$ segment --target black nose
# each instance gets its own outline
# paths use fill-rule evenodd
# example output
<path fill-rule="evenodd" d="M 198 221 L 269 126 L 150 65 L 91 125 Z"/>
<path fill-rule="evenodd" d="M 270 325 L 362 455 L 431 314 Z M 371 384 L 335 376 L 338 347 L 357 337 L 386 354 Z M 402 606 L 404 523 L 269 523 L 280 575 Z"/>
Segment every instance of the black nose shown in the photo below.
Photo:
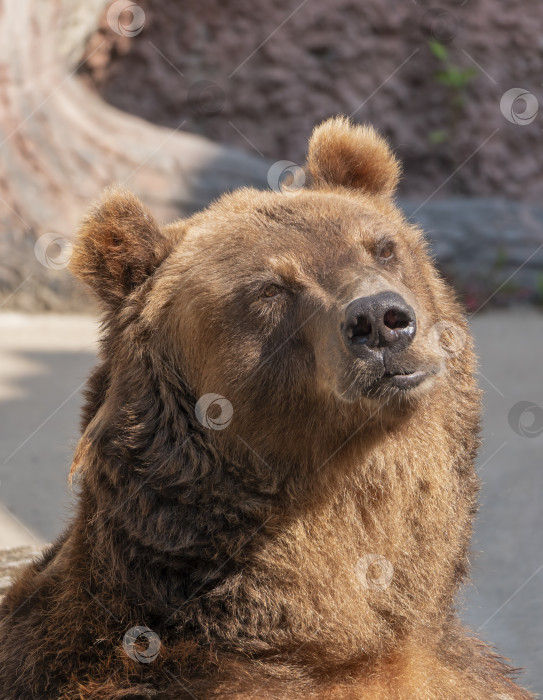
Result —
<path fill-rule="evenodd" d="M 416 331 L 416 317 L 413 309 L 399 294 L 392 292 L 385 292 L 374 295 L 358 298 L 348 305 L 344 322 L 342 328 L 346 344 L 356 355 L 362 346 L 373 348 L 387 348 L 399 350 L 408 346 L 414 338 Z"/>

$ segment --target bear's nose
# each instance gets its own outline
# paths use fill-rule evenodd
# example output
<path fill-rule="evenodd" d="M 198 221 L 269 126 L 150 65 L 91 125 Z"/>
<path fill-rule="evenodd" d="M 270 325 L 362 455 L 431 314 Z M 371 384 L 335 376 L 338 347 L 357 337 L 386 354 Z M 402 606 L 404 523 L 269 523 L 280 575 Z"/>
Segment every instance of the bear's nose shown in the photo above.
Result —
<path fill-rule="evenodd" d="M 347 346 L 354 354 L 358 354 L 362 347 L 379 348 L 388 347 L 395 350 L 403 349 L 411 343 L 416 333 L 416 317 L 413 308 L 398 294 L 394 292 L 383 292 L 375 295 L 357 298 L 346 307 L 345 320 L 342 325 L 343 336 Z"/>

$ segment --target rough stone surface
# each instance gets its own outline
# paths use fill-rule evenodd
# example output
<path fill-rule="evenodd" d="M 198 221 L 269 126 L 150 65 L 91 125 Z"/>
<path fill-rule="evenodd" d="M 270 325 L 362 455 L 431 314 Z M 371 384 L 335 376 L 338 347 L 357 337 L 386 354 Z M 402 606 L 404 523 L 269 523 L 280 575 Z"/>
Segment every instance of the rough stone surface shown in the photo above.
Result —
<path fill-rule="evenodd" d="M 452 197 L 423 204 L 403 199 L 401 205 L 407 216 L 418 223 L 427 233 L 435 256 L 442 271 L 462 294 L 469 308 L 474 311 L 482 304 L 515 300 L 543 303 L 543 207 L 496 197 L 480 198 Z"/>
<path fill-rule="evenodd" d="M 440 186 L 440 194 L 496 195 L 538 201 L 543 182 L 539 159 L 543 111 L 530 123 L 521 125 L 508 122 L 500 110 L 501 97 L 511 88 L 524 88 L 541 102 L 543 73 L 543 16 L 539 0 L 514 0 L 497 3 L 493 0 L 444 0 L 436 5 L 432 0 L 365 0 L 279 0 L 274 3 L 257 0 L 178 2 L 171 0 L 137 0 L 146 15 L 142 31 L 131 39 L 114 32 L 103 17 L 100 30 L 89 40 L 85 76 L 111 104 L 171 128 L 184 121 L 184 129 L 261 153 L 272 159 L 303 160 L 307 136 L 316 122 L 336 113 L 353 114 L 358 121 L 371 121 L 390 138 L 405 164 L 404 195 L 422 200 Z M 456 91 L 435 79 L 442 66 L 427 46 L 430 38 L 442 39 L 454 67 L 476 69 L 460 107 L 456 102 Z M 440 144 L 432 143 L 431 134 L 448 129 L 450 137 Z M 513 109 L 521 113 L 525 105 L 519 100 Z"/>

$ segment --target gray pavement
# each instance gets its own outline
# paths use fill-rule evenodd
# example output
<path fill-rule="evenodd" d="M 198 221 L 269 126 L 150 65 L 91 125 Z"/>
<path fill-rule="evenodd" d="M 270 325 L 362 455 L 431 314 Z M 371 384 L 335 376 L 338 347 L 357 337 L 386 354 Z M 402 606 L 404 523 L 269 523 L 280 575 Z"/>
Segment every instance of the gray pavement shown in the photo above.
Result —
<path fill-rule="evenodd" d="M 490 641 L 516 665 L 524 667 L 523 682 L 543 694 L 543 526 L 543 440 L 541 408 L 518 407 L 519 419 L 512 410 L 520 402 L 531 402 L 543 408 L 543 314 L 528 308 L 479 314 L 471 321 L 480 357 L 480 381 L 485 393 L 484 443 L 478 463 L 483 483 L 480 514 L 476 524 L 472 580 L 459 602 L 463 618 L 483 638 Z M 69 516 L 71 498 L 67 480 L 73 449 L 77 441 L 81 387 L 95 359 L 97 320 L 82 316 L 30 316 L 0 313 L 0 548 L 51 540 L 61 531 Z"/>

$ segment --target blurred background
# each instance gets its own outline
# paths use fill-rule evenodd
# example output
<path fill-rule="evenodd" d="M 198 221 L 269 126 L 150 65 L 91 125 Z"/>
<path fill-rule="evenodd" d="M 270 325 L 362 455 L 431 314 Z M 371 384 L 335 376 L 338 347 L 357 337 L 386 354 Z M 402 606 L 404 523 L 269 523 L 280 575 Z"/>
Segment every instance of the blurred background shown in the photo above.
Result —
<path fill-rule="evenodd" d="M 97 310 L 67 272 L 73 235 L 81 216 L 106 184 L 120 183 L 137 193 L 163 223 L 198 210 L 223 192 L 244 185 L 279 188 L 276 163 L 303 165 L 308 136 L 316 123 L 338 113 L 373 123 L 389 140 L 404 165 L 399 205 L 427 231 L 437 263 L 466 306 L 480 357 L 480 383 L 485 392 L 484 442 L 479 461 L 483 490 L 473 549 L 473 583 L 457 601 L 464 619 L 517 665 L 527 667 L 523 681 L 542 693 L 543 629 L 542 458 L 543 436 L 543 202 L 543 8 L 538 0 L 452 0 L 435 5 L 425 0 L 278 0 L 275 4 L 258 0 L 154 0 L 49 0 L 0 0 L 0 548 L 37 547 L 59 535 L 71 509 L 67 475 L 77 437 L 82 385 L 96 358 Z M 12 556 L 0 553 L 0 586 L 8 579 Z"/>

